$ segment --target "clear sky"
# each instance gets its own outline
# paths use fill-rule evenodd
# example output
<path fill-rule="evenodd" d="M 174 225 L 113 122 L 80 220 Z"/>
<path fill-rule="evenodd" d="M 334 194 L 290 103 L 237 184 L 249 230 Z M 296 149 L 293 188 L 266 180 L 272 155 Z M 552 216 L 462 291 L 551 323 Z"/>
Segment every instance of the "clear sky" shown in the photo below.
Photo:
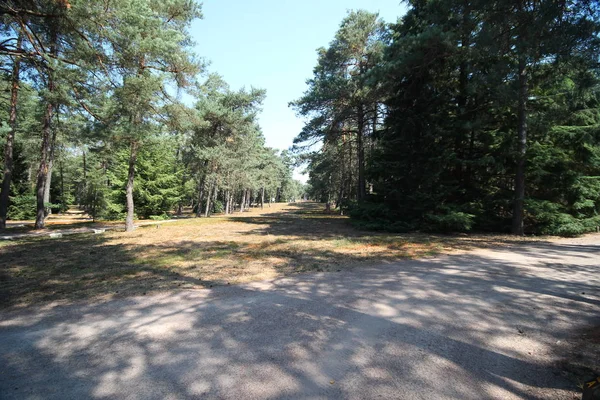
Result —
<path fill-rule="evenodd" d="M 311 77 L 316 61 L 316 49 L 329 44 L 348 10 L 361 9 L 379 13 L 386 22 L 393 22 L 404 13 L 405 6 L 396 0 L 203 0 L 204 19 L 193 22 L 191 33 L 196 43 L 196 53 L 210 62 L 209 71 L 219 73 L 235 89 L 252 86 L 268 90 L 260 118 L 260 123 L 268 146 L 283 150 L 292 145 L 293 138 L 300 132 L 303 123 L 288 106 L 289 102 L 300 97 L 306 88 L 305 81 Z"/>

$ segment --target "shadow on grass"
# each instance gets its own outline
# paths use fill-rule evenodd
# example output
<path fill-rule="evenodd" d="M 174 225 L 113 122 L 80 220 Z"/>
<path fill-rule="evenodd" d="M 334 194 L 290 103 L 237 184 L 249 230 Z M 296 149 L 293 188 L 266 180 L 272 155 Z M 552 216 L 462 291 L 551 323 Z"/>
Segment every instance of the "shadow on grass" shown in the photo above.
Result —
<path fill-rule="evenodd" d="M 403 233 L 392 233 L 363 230 L 352 225 L 349 217 L 326 212 L 323 204 L 311 202 L 302 202 L 300 203 L 290 203 L 284 213 L 276 212 L 253 216 L 235 215 L 228 218 L 233 221 L 257 226 L 258 227 L 245 233 L 249 235 L 263 235 L 286 236 L 297 239 L 317 241 L 334 239 L 351 243 L 376 244 L 394 246 L 402 246 L 406 243 L 428 244 L 437 244 L 459 250 L 468 250 L 476 248 L 482 248 L 519 245 L 533 242 L 541 243 L 540 239 L 519 237 L 507 235 L 487 234 L 434 234 L 417 232 Z"/>
<path fill-rule="evenodd" d="M 40 238 L 24 240 L 8 246 L 0 247 L 0 253 L 3 262 L 0 267 L 0 304 L 5 307 L 58 300 L 73 300 L 95 298 L 106 296 L 114 297 L 187 287 L 202 287 L 210 284 L 183 275 L 173 268 L 140 262 L 140 255 L 152 248 L 153 246 L 133 248 L 117 244 L 111 244 L 109 238 L 103 235 L 91 235 L 87 234 L 55 239 Z"/>
<path fill-rule="evenodd" d="M 430 236 L 382 235 L 349 230 L 344 219 L 315 213 L 307 205 L 294 215 L 238 218 L 275 237 L 256 242 L 217 240 L 199 242 L 192 240 L 125 245 L 116 243 L 111 236 L 86 235 L 55 239 L 35 239 L 0 247 L 0 301 L 4 305 L 61 300 L 88 299 L 170 291 L 150 301 L 137 297 L 51 308 L 34 313 L 5 312 L 0 334 L 0 393 L 7 398 L 91 398 L 95 397 L 192 398 L 266 398 L 315 397 L 418 398 L 425 387 L 430 398 L 537 398 L 535 389 L 554 390 L 574 387 L 553 364 L 521 351 L 529 347 L 549 352 L 558 341 L 568 340 L 571 327 L 581 327 L 598 317 L 598 265 L 600 246 L 532 242 L 522 246 L 507 239 L 491 254 L 452 255 L 434 259 L 394 262 L 404 254 L 408 258 L 416 239 L 432 246 L 445 240 Z M 268 259 L 281 276 L 306 271 L 336 271 L 329 273 L 210 291 L 171 291 L 178 288 L 199 288 L 226 283 L 225 279 L 206 280 L 194 265 L 199 263 L 218 272 L 219 268 L 237 268 L 242 272 L 251 262 Z M 384 249 L 380 255 L 361 253 L 360 247 L 376 244 Z M 369 260 L 360 273 L 346 273 L 343 268 Z M 476 239 L 448 237 L 452 240 L 481 245 Z M 331 241 L 331 248 L 320 248 L 317 241 Z M 296 243 L 307 239 L 311 245 L 305 248 Z M 498 246 L 498 238 L 490 238 L 489 245 Z M 339 253 L 354 246 L 357 252 Z M 319 228 L 314 222 L 331 224 Z M 423 246 L 425 252 L 436 248 Z"/>
<path fill-rule="evenodd" d="M 0 246 L 0 307 L 4 307 L 59 300 L 93 299 L 152 293 L 176 289 L 196 289 L 305 272 L 337 271 L 368 263 L 393 262 L 402 259 L 436 255 L 448 249 L 470 249 L 476 247 L 496 247 L 507 252 L 519 251 L 533 257 L 558 256 L 570 252 L 583 259 L 598 253 L 599 246 L 587 246 L 534 242 L 522 247 L 518 241 L 481 236 L 471 237 L 416 234 L 405 235 L 383 234 L 362 231 L 352 228 L 345 217 L 324 215 L 320 205 L 315 203 L 297 203 L 289 206 L 286 213 L 273 213 L 260 216 L 237 216 L 224 219 L 205 219 L 174 223 L 170 229 L 178 229 L 178 224 L 191 225 L 195 229 L 219 229 L 219 223 L 231 220 L 246 224 L 257 225 L 256 229 L 241 232 L 240 240 L 170 240 L 169 235 L 145 244 L 121 244 L 110 235 L 79 235 L 53 239 L 42 238 L 26 240 Z M 569 271 L 573 266 L 553 263 L 539 268 L 549 268 L 556 272 Z M 243 241 L 246 236 L 259 240 Z M 144 237 L 144 228 L 138 232 Z"/>
<path fill-rule="evenodd" d="M 147 301 L 139 298 L 123 299 L 113 303 L 71 306 L 24 317 L 16 315 L 0 332 L 0 358 L 5 366 L 0 377 L 0 390 L 9 398 L 37 397 L 52 398 L 132 397 L 161 398 L 363 398 L 448 398 L 473 400 L 491 398 L 539 398 L 537 389 L 552 397 L 553 391 L 576 386 L 543 357 L 532 356 L 527 350 L 550 350 L 557 340 L 564 340 L 573 326 L 582 326 L 598 315 L 597 287 L 597 271 L 600 246 L 547 246 L 534 244 L 489 256 L 471 254 L 369 267 L 361 274 L 320 274 L 300 279 L 275 279 L 266 291 L 247 286 L 198 293 L 184 292 Z M 506 255 L 538 255 L 540 260 L 526 268 L 516 262 L 505 261 Z M 206 247 L 211 250 L 246 251 L 239 246 L 215 242 Z M 196 249 L 192 242 L 182 247 L 181 254 L 192 254 Z M 581 259 L 581 264 L 571 265 L 566 259 Z M 316 251 L 305 256 L 315 259 L 320 256 Z"/>

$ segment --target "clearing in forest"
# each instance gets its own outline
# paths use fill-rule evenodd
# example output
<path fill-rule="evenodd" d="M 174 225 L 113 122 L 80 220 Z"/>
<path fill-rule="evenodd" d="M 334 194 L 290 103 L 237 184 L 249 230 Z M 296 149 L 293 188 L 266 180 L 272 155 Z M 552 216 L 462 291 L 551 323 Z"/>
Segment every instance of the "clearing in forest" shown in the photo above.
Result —
<path fill-rule="evenodd" d="M 324 213 L 324 206 L 317 203 L 275 204 L 240 214 L 197 219 L 192 218 L 161 225 L 138 228 L 134 233 L 110 232 L 99 235 L 77 235 L 51 239 L 46 237 L 0 242 L 0 305 L 17 306 L 50 301 L 70 301 L 80 299 L 100 299 L 178 289 L 195 289 L 275 278 L 301 272 L 318 271 L 336 271 L 369 263 L 428 256 L 453 251 L 496 244 L 517 239 L 497 236 L 452 236 L 413 234 L 388 234 L 362 231 L 353 227 L 347 217 Z"/>

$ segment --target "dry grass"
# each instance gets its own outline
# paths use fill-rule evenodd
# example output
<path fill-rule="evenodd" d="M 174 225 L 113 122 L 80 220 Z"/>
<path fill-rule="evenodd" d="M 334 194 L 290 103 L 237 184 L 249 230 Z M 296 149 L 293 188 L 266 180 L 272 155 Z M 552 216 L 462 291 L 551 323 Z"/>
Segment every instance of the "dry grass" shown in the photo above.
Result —
<path fill-rule="evenodd" d="M 53 301 L 71 301 L 79 299 L 99 299 L 177 289 L 194 289 L 266 279 L 307 271 L 330 271 L 357 266 L 361 264 L 435 255 L 440 253 L 501 244 L 515 241 L 512 237 L 489 236 L 450 236 L 378 234 L 354 229 L 345 217 L 323 214 L 321 205 L 313 203 L 299 203 L 288 205 L 279 205 L 229 217 L 215 217 L 208 219 L 189 219 L 154 227 L 141 228 L 132 233 L 112 232 L 101 235 L 78 235 L 58 239 L 40 238 L 0 244 L 0 304 L 7 306 L 22 306 L 34 303 Z"/>

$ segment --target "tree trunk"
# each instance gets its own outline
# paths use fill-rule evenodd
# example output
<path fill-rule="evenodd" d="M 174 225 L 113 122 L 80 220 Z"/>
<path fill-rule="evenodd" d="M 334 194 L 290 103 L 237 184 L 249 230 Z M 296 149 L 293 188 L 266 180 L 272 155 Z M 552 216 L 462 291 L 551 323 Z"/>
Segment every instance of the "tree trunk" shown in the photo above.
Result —
<path fill-rule="evenodd" d="M 59 164 L 60 187 L 60 193 L 61 213 L 65 208 L 66 204 L 65 203 L 64 179 L 64 174 L 63 163 L 62 160 Z"/>
<path fill-rule="evenodd" d="M 126 231 L 130 232 L 134 230 L 134 203 L 133 194 L 134 186 L 135 168 L 137 156 L 139 145 L 137 141 L 131 141 L 130 152 L 128 175 L 128 178 L 126 188 L 127 215 L 126 218 Z"/>
<path fill-rule="evenodd" d="M 357 195 L 359 200 L 364 200 L 366 193 L 365 166 L 365 161 L 363 137 L 364 133 L 365 119 L 363 108 L 361 105 L 358 110 L 357 121 L 357 146 L 358 168 L 358 191 Z"/>
<path fill-rule="evenodd" d="M 36 206 L 37 210 L 35 226 L 36 229 L 43 229 L 45 226 L 45 211 L 44 200 L 45 188 L 48 170 L 48 164 L 47 166 L 50 137 L 50 127 L 53 111 L 53 106 L 51 102 L 47 102 L 45 109 L 42 131 L 42 139 L 40 160 L 40 164 L 38 169 L 36 187 Z"/>
<path fill-rule="evenodd" d="M 51 123 L 53 116 L 54 108 L 53 101 L 51 98 L 46 100 L 46 106 L 44 112 L 42 128 L 42 135 L 40 160 L 40 164 L 38 169 L 36 185 L 36 207 L 37 211 L 35 225 L 36 230 L 45 228 L 45 212 L 44 197 L 48 171 L 48 161 L 51 143 Z M 57 52 L 57 33 L 55 30 L 51 32 L 50 47 L 50 51 L 51 55 L 56 56 Z M 51 97 L 54 90 L 54 82 L 53 71 L 48 70 L 47 77 L 47 90 Z"/>
<path fill-rule="evenodd" d="M 218 198 L 218 186 L 216 182 L 215 183 L 213 191 L 213 200 L 212 198 L 213 207 L 214 209 L 214 203 L 215 205 Z"/>
<path fill-rule="evenodd" d="M 459 187 L 464 185 L 464 175 L 463 171 L 465 162 L 464 142 L 468 134 L 467 122 L 469 118 L 467 110 L 468 102 L 468 79 L 470 67 L 468 61 L 468 52 L 470 51 L 471 35 L 471 29 L 469 24 L 470 14 L 470 7 L 468 7 L 468 2 L 465 2 L 465 8 L 462 15 L 461 52 L 461 58 L 459 66 L 459 90 L 457 98 L 457 108 L 458 124 L 455 135 L 455 147 L 456 163 L 454 167 L 454 176 Z"/>
<path fill-rule="evenodd" d="M 209 187 L 209 189 L 207 192 L 205 210 L 205 217 L 208 217 L 210 213 L 211 199 L 211 192 L 213 188 L 214 184 Z"/>
<path fill-rule="evenodd" d="M 180 216 L 183 214 L 183 197 L 179 200 L 178 204 L 177 215 Z M 186 176 L 185 171 L 182 175 L 181 186 L 181 194 L 184 194 L 185 192 L 185 188 Z"/>
<path fill-rule="evenodd" d="M 4 171 L 2 183 L 0 190 L 0 229 L 4 229 L 6 225 L 7 216 L 9 201 L 10 186 L 12 178 L 13 168 L 13 152 L 16 124 L 17 108 L 20 74 L 20 58 L 16 55 L 13 62 L 10 105 L 9 118 L 8 122 L 10 129 L 7 135 L 4 156 Z M 20 48 L 22 40 L 20 34 L 17 41 L 17 48 Z"/>
<path fill-rule="evenodd" d="M 56 129 L 54 129 L 53 132 L 48 155 L 47 170 L 48 170 L 46 179 L 44 187 L 44 204 L 46 205 L 45 210 L 45 216 L 47 217 L 51 212 L 51 207 L 47 205 L 50 203 L 50 195 L 52 176 L 54 159 L 56 139 Z"/>
<path fill-rule="evenodd" d="M 524 230 L 523 222 L 524 214 L 525 184 L 525 172 L 527 144 L 527 117 L 526 112 L 528 92 L 528 78 L 526 68 L 526 59 L 522 54 L 519 58 L 519 69 L 518 73 L 519 79 L 518 120 L 518 126 L 517 157 L 515 183 L 515 195 L 512 226 L 512 232 L 516 235 L 524 235 Z"/>
<path fill-rule="evenodd" d="M 196 213 L 196 217 L 198 218 L 201 216 L 202 212 L 202 201 L 204 196 L 205 180 L 205 175 L 203 175 L 200 182 L 198 190 L 198 203 Z"/>
<path fill-rule="evenodd" d="M 263 186 L 261 189 L 261 209 L 264 209 L 264 197 L 265 191 Z"/>

